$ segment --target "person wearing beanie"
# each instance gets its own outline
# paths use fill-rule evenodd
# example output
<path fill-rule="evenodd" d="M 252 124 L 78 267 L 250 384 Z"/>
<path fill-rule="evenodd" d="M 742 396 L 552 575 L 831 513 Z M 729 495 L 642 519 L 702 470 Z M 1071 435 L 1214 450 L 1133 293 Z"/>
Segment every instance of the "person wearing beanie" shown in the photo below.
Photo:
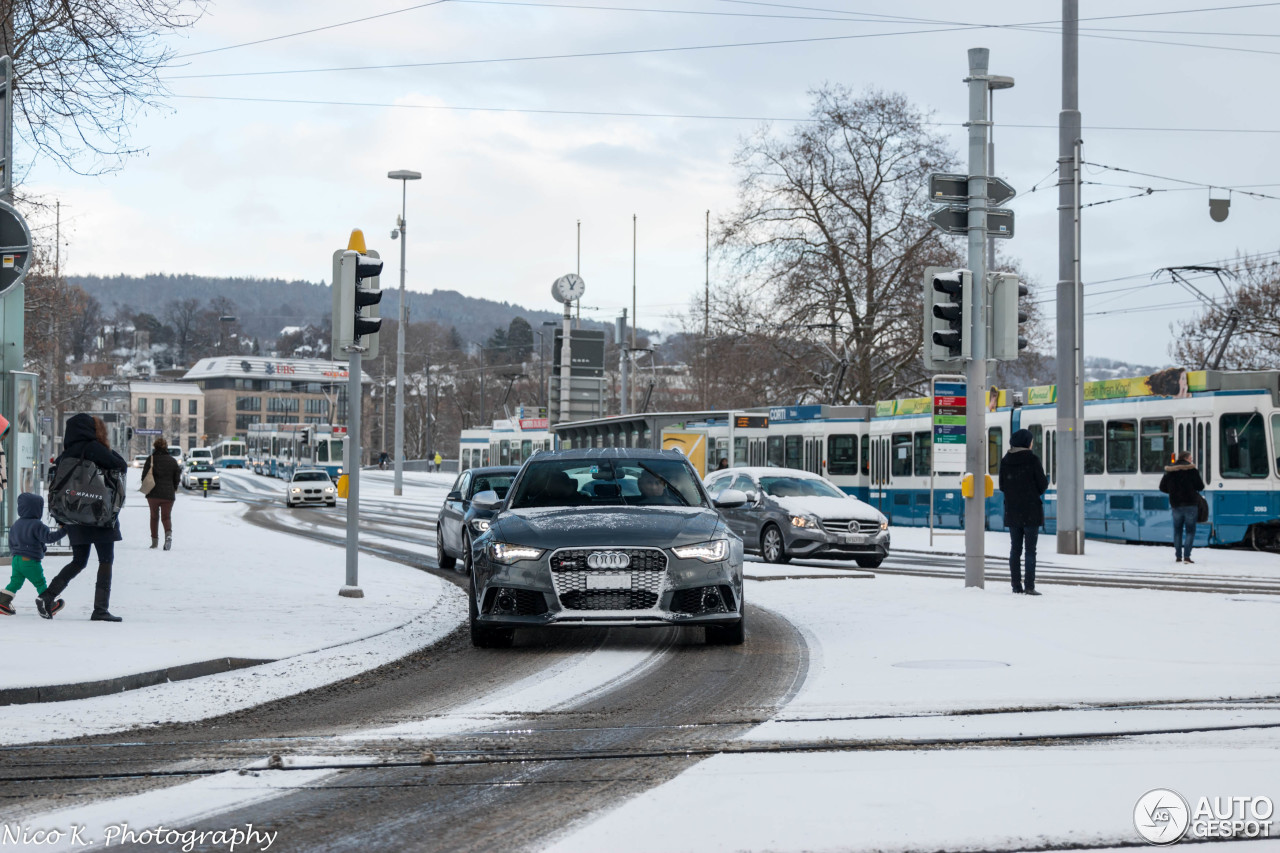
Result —
<path fill-rule="evenodd" d="M 1184 450 L 1179 453 L 1176 462 L 1165 467 L 1165 472 L 1159 485 L 1160 491 L 1168 494 L 1173 523 L 1173 539 L 1176 563 L 1193 563 L 1191 556 L 1200 510 L 1199 505 L 1205 485 L 1198 469 L 1192 459 L 1191 451 Z"/>
<path fill-rule="evenodd" d="M 1035 586 L 1036 551 L 1039 531 L 1044 522 L 1042 496 L 1049 486 L 1041 461 L 1031 449 L 1034 437 L 1028 429 L 1018 429 L 1010 438 L 1010 448 L 1001 461 L 999 471 L 999 488 L 1004 497 L 1004 522 L 1009 531 L 1011 542 L 1009 564 L 1013 592 L 1031 595 L 1040 595 Z M 1025 583 L 1021 564 L 1025 545 Z"/>

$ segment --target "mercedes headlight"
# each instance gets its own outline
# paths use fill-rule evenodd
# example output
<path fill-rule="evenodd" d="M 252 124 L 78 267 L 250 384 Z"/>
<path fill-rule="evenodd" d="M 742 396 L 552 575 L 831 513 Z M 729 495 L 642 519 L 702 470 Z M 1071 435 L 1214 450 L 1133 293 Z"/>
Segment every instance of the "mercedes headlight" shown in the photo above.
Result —
<path fill-rule="evenodd" d="M 478 533 L 484 533 L 490 528 L 490 519 L 476 518 L 470 521 L 470 525 L 473 530 Z"/>
<path fill-rule="evenodd" d="M 889 522 L 887 518 L 881 515 L 880 524 L 880 528 L 883 532 L 889 528 Z"/>
<path fill-rule="evenodd" d="M 679 559 L 697 559 L 707 562 L 716 562 L 723 561 L 729 554 L 729 543 L 727 539 L 719 539 L 706 542 L 671 548 Z"/>
<path fill-rule="evenodd" d="M 812 516 L 793 516 L 790 521 L 791 525 L 798 528 L 812 529 L 816 529 L 821 526 L 819 520 Z"/>
<path fill-rule="evenodd" d="M 536 560 L 544 553 L 544 549 L 523 546 L 500 542 L 493 542 L 488 545 L 488 555 L 491 560 L 497 563 L 508 565 L 521 561 Z"/>

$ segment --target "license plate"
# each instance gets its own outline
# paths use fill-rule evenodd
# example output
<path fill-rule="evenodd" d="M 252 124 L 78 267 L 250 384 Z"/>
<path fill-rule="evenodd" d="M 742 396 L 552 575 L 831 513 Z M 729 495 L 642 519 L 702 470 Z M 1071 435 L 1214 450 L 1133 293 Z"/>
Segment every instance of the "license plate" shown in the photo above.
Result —
<path fill-rule="evenodd" d="M 632 586 L 630 573 L 610 573 L 606 574 L 589 574 L 586 578 L 586 589 L 591 590 L 629 590 Z"/>
<path fill-rule="evenodd" d="M 866 536 L 862 534 L 843 534 L 841 538 L 842 544 L 866 544 Z"/>

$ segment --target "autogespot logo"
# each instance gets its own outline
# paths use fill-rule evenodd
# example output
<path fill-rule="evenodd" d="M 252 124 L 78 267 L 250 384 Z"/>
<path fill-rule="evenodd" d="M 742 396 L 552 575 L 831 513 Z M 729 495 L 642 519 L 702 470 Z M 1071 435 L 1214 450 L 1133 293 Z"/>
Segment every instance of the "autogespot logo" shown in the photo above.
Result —
<path fill-rule="evenodd" d="M 587 567 L 593 569 L 624 569 L 630 566 L 631 559 L 628 554 L 616 551 L 607 551 L 603 552 L 593 552 L 587 556 Z"/>
<path fill-rule="evenodd" d="M 1134 808 L 1134 824 L 1138 831 L 1146 841 L 1154 845 L 1168 845 L 1178 842 L 1186 834 L 1190 821 L 1189 806 L 1181 795 L 1169 789 L 1153 789 L 1140 798 Z"/>

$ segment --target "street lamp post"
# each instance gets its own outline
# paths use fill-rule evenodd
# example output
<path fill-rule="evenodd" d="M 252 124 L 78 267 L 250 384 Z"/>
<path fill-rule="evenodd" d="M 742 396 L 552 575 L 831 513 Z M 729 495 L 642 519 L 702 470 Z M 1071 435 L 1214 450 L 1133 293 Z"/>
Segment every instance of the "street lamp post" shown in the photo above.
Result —
<path fill-rule="evenodd" d="M 394 446 L 394 496 L 402 495 L 403 483 L 404 401 L 404 365 L 406 310 L 405 280 L 406 276 L 406 225 L 407 181 L 421 179 L 421 173 L 408 170 L 396 170 L 388 173 L 388 178 L 402 181 L 402 211 L 396 229 L 392 231 L 392 238 L 400 237 L 401 255 L 396 361 L 396 392 Z"/>

